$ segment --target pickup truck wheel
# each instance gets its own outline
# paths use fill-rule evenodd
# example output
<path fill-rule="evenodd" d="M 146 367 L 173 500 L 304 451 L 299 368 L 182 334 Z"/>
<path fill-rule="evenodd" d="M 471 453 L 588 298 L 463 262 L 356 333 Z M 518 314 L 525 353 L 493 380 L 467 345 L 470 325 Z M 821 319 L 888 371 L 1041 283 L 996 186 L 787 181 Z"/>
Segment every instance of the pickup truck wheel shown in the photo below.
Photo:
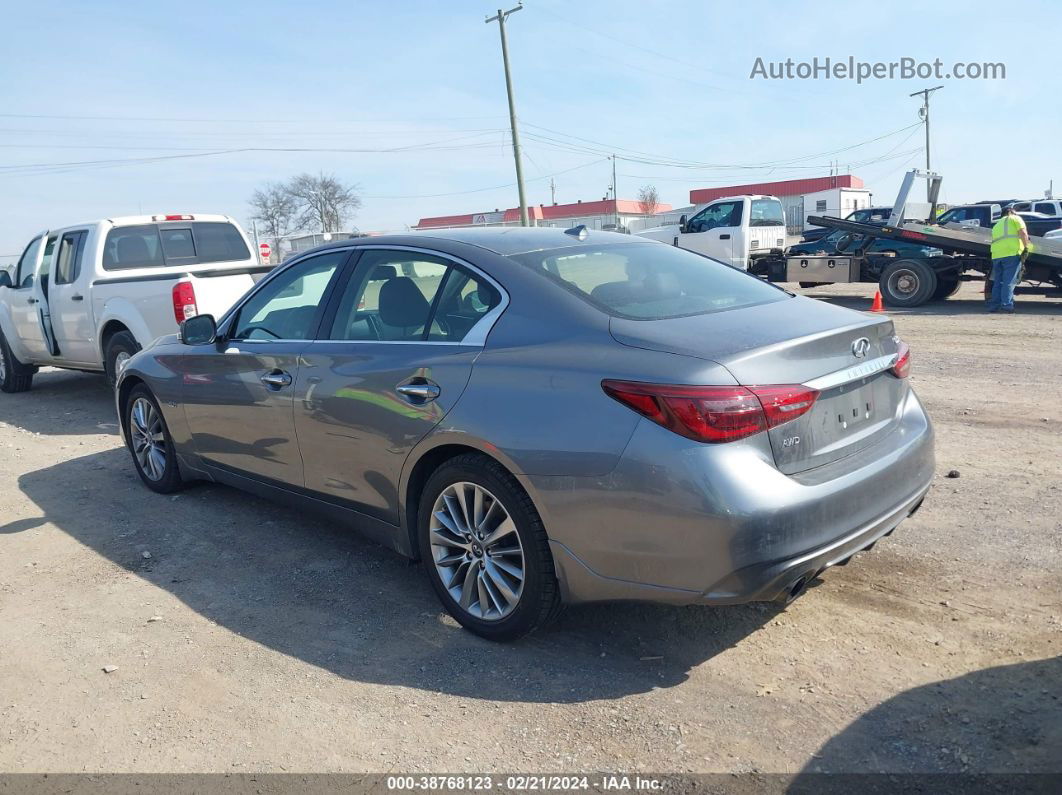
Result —
<path fill-rule="evenodd" d="M 943 276 L 938 276 L 937 288 L 934 292 L 931 300 L 945 300 L 955 294 L 961 285 L 961 281 L 958 275 L 951 274 Z"/>
<path fill-rule="evenodd" d="M 27 391 L 31 388 L 32 380 L 36 368 L 19 362 L 10 349 L 2 333 L 0 333 L 0 391 L 7 393 L 17 393 Z"/>
<path fill-rule="evenodd" d="M 155 398 L 149 389 L 141 383 L 131 391 L 123 407 L 126 442 L 138 474 L 146 486 L 156 492 L 166 494 L 178 491 L 185 485 L 178 466 L 174 445 L 161 410 Z"/>
<path fill-rule="evenodd" d="M 921 305 L 930 300 L 936 290 L 938 281 L 936 272 L 923 261 L 911 259 L 903 259 L 891 263 L 883 270 L 879 282 L 879 287 L 885 304 L 896 307 L 913 307 Z"/>
<path fill-rule="evenodd" d="M 127 331 L 121 331 L 115 333 L 109 340 L 106 347 L 104 366 L 109 385 L 113 388 L 116 384 L 117 378 L 125 364 L 131 357 L 141 349 L 133 335 Z"/>

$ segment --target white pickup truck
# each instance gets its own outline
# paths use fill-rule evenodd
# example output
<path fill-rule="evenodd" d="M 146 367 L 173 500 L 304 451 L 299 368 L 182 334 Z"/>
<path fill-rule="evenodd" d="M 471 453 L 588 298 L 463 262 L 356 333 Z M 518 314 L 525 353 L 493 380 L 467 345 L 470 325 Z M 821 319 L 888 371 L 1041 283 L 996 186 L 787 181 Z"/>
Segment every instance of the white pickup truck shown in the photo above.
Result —
<path fill-rule="evenodd" d="M 200 313 L 220 316 L 273 266 L 261 264 L 235 220 L 219 215 L 179 214 L 114 218 L 42 232 L 28 244 L 12 273 L 0 270 L 0 391 L 21 392 L 30 388 L 33 375 L 41 365 L 106 373 L 112 383 L 127 358 L 160 336 L 175 333 L 183 320 Z"/>
<path fill-rule="evenodd" d="M 647 229 L 636 234 L 703 254 L 742 270 L 749 270 L 757 259 L 780 253 L 786 246 L 786 227 L 783 207 L 779 198 L 762 195 L 743 195 L 718 199 L 705 206 L 688 219 L 683 215 L 679 224 Z"/>

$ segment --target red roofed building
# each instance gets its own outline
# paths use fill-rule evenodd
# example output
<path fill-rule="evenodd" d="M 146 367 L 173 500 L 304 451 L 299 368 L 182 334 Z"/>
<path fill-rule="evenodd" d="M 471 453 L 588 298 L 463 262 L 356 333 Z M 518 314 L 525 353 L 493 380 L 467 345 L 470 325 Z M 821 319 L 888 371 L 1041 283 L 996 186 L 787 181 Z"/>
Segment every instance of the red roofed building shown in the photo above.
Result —
<path fill-rule="evenodd" d="M 614 200 L 604 200 L 555 205 L 529 205 L 528 210 L 529 218 L 536 226 L 569 227 L 583 224 L 592 229 L 613 229 L 617 223 L 623 229 L 630 220 L 652 217 L 643 212 L 639 201 L 626 199 Z M 519 207 L 505 210 L 497 210 L 478 213 L 422 218 L 414 228 L 419 230 L 457 227 L 517 225 L 520 221 Z M 656 213 L 671 211 L 671 205 L 662 203 L 657 205 Z"/>

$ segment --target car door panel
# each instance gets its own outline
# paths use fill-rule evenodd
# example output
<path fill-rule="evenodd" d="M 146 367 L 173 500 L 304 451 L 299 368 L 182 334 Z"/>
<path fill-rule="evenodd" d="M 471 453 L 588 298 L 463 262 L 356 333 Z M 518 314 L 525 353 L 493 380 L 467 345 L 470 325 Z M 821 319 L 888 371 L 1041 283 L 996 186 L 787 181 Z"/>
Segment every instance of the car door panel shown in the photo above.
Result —
<path fill-rule="evenodd" d="M 64 232 L 60 240 L 52 282 L 49 293 L 51 324 L 60 353 L 58 359 L 65 363 L 85 366 L 99 364 L 99 356 L 95 345 L 91 301 L 87 300 L 87 287 L 84 283 L 90 278 L 84 263 L 84 256 L 89 235 L 88 230 L 77 230 L 69 232 Z"/>
<path fill-rule="evenodd" d="M 435 343 L 409 344 L 380 342 L 320 341 L 311 344 L 303 354 L 295 395 L 295 425 L 304 461 L 307 488 L 333 500 L 350 503 L 360 511 L 393 524 L 399 523 L 397 483 L 408 452 L 441 421 L 465 391 L 479 347 Z M 426 400 L 397 391 L 400 385 L 437 385 L 438 397 Z"/>
<path fill-rule="evenodd" d="M 224 324 L 217 342 L 189 349 L 182 366 L 182 393 L 188 427 L 195 450 L 205 464 L 290 486 L 303 487 L 303 465 L 294 427 L 293 396 L 303 354 L 316 332 L 332 287 L 350 252 L 340 249 L 296 261 L 259 285 Z"/>
<path fill-rule="evenodd" d="M 51 253 L 46 247 L 46 237 L 46 233 L 29 244 L 24 252 L 16 270 L 16 289 L 12 290 L 10 302 L 11 320 L 17 339 L 13 346 L 16 350 L 20 347 L 27 360 L 34 363 L 47 363 L 53 359 L 47 339 L 40 309 L 43 295 L 40 283 L 40 276 L 46 259 Z"/>

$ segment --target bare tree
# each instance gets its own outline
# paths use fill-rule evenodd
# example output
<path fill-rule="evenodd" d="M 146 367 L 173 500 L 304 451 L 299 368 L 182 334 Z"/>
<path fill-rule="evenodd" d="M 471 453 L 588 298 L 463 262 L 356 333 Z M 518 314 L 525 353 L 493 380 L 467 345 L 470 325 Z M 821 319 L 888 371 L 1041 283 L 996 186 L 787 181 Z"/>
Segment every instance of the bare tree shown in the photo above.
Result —
<path fill-rule="evenodd" d="M 357 185 L 345 185 L 333 176 L 320 173 L 316 176 L 306 173 L 294 177 L 284 186 L 286 191 L 295 201 L 299 210 L 299 221 L 302 228 L 325 232 L 339 232 L 361 205 L 361 200 L 357 193 Z"/>
<path fill-rule="evenodd" d="M 253 214 L 251 219 L 262 224 L 267 238 L 271 240 L 278 262 L 280 257 L 282 238 L 300 229 L 298 203 L 284 185 L 276 183 L 269 183 L 262 189 L 255 190 L 249 202 Z"/>
<path fill-rule="evenodd" d="M 648 215 L 655 214 L 659 205 L 659 195 L 657 189 L 652 185 L 645 185 L 640 188 L 638 192 L 638 199 L 640 208 L 642 213 Z"/>

